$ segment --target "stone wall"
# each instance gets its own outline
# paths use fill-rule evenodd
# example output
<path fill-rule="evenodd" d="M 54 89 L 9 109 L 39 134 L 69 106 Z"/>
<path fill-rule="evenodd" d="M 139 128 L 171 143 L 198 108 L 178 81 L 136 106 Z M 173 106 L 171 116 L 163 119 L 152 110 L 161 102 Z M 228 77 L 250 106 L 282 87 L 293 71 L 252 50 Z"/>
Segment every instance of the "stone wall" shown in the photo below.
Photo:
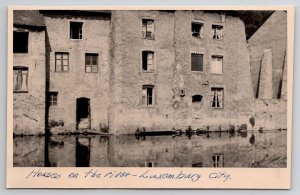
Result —
<path fill-rule="evenodd" d="M 24 29 L 29 31 L 28 42 L 28 53 L 14 53 L 13 58 L 13 66 L 22 66 L 28 68 L 28 92 L 20 93 L 14 91 L 13 98 L 13 118 L 14 134 L 39 134 L 44 133 L 45 121 L 45 31 L 39 31 Z"/>
<path fill-rule="evenodd" d="M 74 131 L 76 128 L 76 99 L 83 97 L 90 99 L 91 127 L 93 129 L 99 130 L 108 126 L 109 89 L 109 65 L 110 25 L 110 18 L 106 16 L 102 16 L 74 15 L 69 15 L 51 14 L 45 13 L 45 22 L 47 29 L 51 51 L 49 54 L 50 58 L 50 86 L 49 91 L 58 92 L 58 106 L 50 106 L 49 111 L 49 122 L 54 121 L 63 121 L 64 125 L 55 130 L 64 130 Z M 69 52 L 69 72 L 55 72 L 55 52 Z M 98 73 L 85 73 L 85 53 L 98 53 Z M 76 21 L 83 22 L 83 38 L 79 40 L 70 40 L 69 27 L 71 21 Z"/>
<path fill-rule="evenodd" d="M 287 44 L 287 13 L 284 11 L 275 11 L 266 21 L 248 40 L 248 47 L 250 52 L 251 62 L 250 66 L 251 68 L 251 74 L 253 86 L 253 91 L 256 92 L 257 90 L 259 79 L 259 72 L 263 56 L 266 49 L 270 49 L 272 53 L 272 67 L 273 93 L 272 98 L 280 98 L 281 82 L 282 82 L 283 74 L 284 67 Z M 282 94 L 282 96 L 286 96 L 286 94 Z"/>
<path fill-rule="evenodd" d="M 138 128 L 145 127 L 148 131 L 167 130 L 174 128 L 187 128 L 190 124 L 194 128 L 199 128 L 217 123 L 229 124 L 237 122 L 241 123 L 249 121 L 248 114 L 252 112 L 253 96 L 247 47 L 243 22 L 237 18 L 229 16 L 223 22 L 220 14 L 186 11 L 165 12 L 155 11 L 115 11 L 112 15 L 112 32 L 113 36 L 112 43 L 112 53 L 113 106 L 111 126 L 115 133 L 132 133 Z M 146 73 L 141 70 L 141 51 L 147 49 L 155 52 L 156 72 Z M 220 109 L 211 109 L 211 87 L 224 87 L 224 107 Z M 149 18 L 155 20 L 155 38 L 149 40 L 142 37 L 142 18 Z M 154 106 L 142 106 L 142 87 L 145 83 L 154 85 Z M 204 54 L 204 72 L 191 72 L 191 52 L 198 52 Z M 217 75 L 211 74 L 211 55 L 223 55 L 223 74 Z M 204 38 L 192 38 L 191 23 L 194 19 L 204 22 Z M 224 26 L 223 32 L 224 36 L 223 40 L 212 40 L 212 24 L 220 24 Z M 192 97 L 195 93 L 204 96 L 201 103 L 192 103 Z M 182 89 L 185 96 L 179 95 Z"/>

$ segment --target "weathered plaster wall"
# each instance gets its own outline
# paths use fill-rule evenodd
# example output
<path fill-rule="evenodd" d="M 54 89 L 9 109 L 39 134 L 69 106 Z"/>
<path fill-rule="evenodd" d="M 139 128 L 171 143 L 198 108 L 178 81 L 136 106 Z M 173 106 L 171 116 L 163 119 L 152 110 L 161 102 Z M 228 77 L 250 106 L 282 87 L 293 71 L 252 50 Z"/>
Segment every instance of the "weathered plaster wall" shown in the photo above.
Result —
<path fill-rule="evenodd" d="M 251 74 L 253 86 L 253 91 L 256 92 L 258 84 L 259 76 L 259 71 L 261 63 L 263 56 L 263 51 L 266 49 L 271 49 L 273 58 L 272 60 L 273 68 L 273 98 L 280 98 L 278 95 L 281 88 L 280 83 L 283 77 L 284 77 L 282 73 L 284 68 L 284 61 L 286 53 L 287 43 L 287 13 L 284 11 L 275 11 L 261 27 L 249 38 L 248 43 L 248 47 L 250 52 L 251 64 L 250 63 L 251 69 Z M 286 96 L 283 93 L 282 96 Z"/>
<path fill-rule="evenodd" d="M 86 16 L 45 14 L 45 22 L 47 29 L 51 49 L 50 56 L 50 91 L 54 91 L 58 92 L 58 106 L 50 106 L 49 113 L 49 121 L 54 120 L 60 120 L 64 121 L 64 127 L 59 127 L 60 129 L 67 130 L 75 130 L 76 126 L 76 99 L 82 97 L 90 98 L 91 120 L 91 128 L 98 130 L 102 127 L 108 127 L 109 89 L 109 59 L 110 25 L 110 21 L 109 17 L 99 16 Z M 55 52 L 69 52 L 69 72 L 55 72 Z M 98 73 L 85 73 L 85 53 L 98 53 Z M 78 21 L 83 22 L 83 39 L 79 40 L 71 40 L 69 37 L 69 21 Z"/>
<path fill-rule="evenodd" d="M 172 90 L 173 80 L 173 75 L 172 68 L 174 65 L 175 56 L 174 47 L 174 17 L 173 13 L 154 11 L 113 11 L 112 16 L 112 32 L 113 36 L 112 41 L 112 72 L 113 102 L 112 121 L 111 126 L 115 133 L 134 133 L 138 127 L 145 127 L 152 130 L 160 130 L 172 127 L 173 122 L 172 103 L 172 99 L 174 94 Z M 142 50 L 154 50 L 155 72 L 146 72 L 142 71 Z M 154 19 L 155 23 L 155 38 L 150 40 L 142 37 L 142 18 Z M 154 106 L 146 106 L 142 104 L 142 86 L 148 84 L 154 85 Z"/>
<path fill-rule="evenodd" d="M 37 134 L 44 133 L 45 121 L 45 31 L 40 31 L 29 30 L 28 45 L 28 53 L 13 53 L 13 66 L 21 66 L 28 67 L 28 93 L 19 93 L 15 92 L 13 95 L 13 116 L 14 134 Z"/>
<path fill-rule="evenodd" d="M 236 17 L 226 16 L 223 22 L 220 14 L 212 13 L 206 13 L 199 11 L 192 12 L 190 11 L 175 11 L 175 36 L 176 64 L 174 68 L 174 85 L 175 91 L 182 89 L 186 90 L 186 95 L 182 98 L 177 95 L 174 101 L 182 106 L 174 107 L 174 111 L 176 116 L 177 126 L 182 126 L 192 125 L 193 129 L 208 125 L 217 125 L 217 129 L 221 125 L 238 124 L 245 123 L 249 120 L 248 116 L 252 111 L 252 100 L 253 94 L 251 86 L 251 81 L 249 65 L 249 61 L 243 21 Z M 211 94 L 211 87 L 221 87 L 224 89 L 223 108 L 212 108 L 211 103 L 212 99 Z M 191 52 L 203 53 L 204 57 L 204 68 L 203 72 L 195 72 L 191 71 Z M 219 55 L 223 56 L 223 74 L 212 74 L 211 69 L 211 61 L 212 55 Z M 204 34 L 203 38 L 196 38 L 191 36 L 191 21 L 202 21 L 204 28 Z M 212 25 L 223 25 L 223 40 L 213 40 Z M 203 96 L 202 102 L 198 105 L 192 102 L 191 95 L 199 94 Z M 202 84 L 208 83 L 207 86 Z"/>

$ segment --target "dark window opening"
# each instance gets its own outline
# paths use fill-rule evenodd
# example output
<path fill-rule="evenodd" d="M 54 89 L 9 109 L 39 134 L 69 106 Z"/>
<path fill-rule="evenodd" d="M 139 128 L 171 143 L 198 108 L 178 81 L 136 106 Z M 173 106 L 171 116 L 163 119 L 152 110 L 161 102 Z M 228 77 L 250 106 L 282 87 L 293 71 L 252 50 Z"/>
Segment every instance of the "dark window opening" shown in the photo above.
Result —
<path fill-rule="evenodd" d="M 154 86 L 152 85 L 143 85 L 142 90 L 143 94 L 142 95 L 142 100 L 143 104 L 148 106 L 153 105 L 154 101 L 153 102 L 154 97 L 154 93 L 153 90 Z"/>
<path fill-rule="evenodd" d="M 203 54 L 198 54 L 192 53 L 191 56 L 191 70 L 194 71 L 203 71 Z"/>
<path fill-rule="evenodd" d="M 154 20 L 148 19 L 142 19 L 142 30 L 143 38 L 154 38 Z"/>
<path fill-rule="evenodd" d="M 82 30 L 83 22 L 70 22 L 70 39 L 82 39 Z"/>
<path fill-rule="evenodd" d="M 85 56 L 85 72 L 90 73 L 97 73 L 98 71 L 98 54 L 88 53 L 86 53 Z"/>
<path fill-rule="evenodd" d="M 218 155 L 213 155 L 212 158 L 213 163 L 213 167 L 224 167 L 224 155 L 220 155 L 222 154 Z"/>
<path fill-rule="evenodd" d="M 213 37 L 213 39 L 220 40 L 224 39 L 223 38 L 223 26 L 219 25 L 212 25 Z"/>
<path fill-rule="evenodd" d="M 202 38 L 203 36 L 203 24 L 201 23 L 194 22 L 191 24 L 192 36 L 194 37 L 198 37 Z"/>
<path fill-rule="evenodd" d="M 211 95 L 212 101 L 211 99 L 212 103 L 211 101 L 212 108 L 223 108 L 223 88 L 212 88 L 211 91 Z"/>
<path fill-rule="evenodd" d="M 14 67 L 13 70 L 13 91 L 16 92 L 28 92 L 28 68 L 26 67 Z"/>
<path fill-rule="evenodd" d="M 49 92 L 49 96 L 50 106 L 53 106 L 58 104 L 58 92 Z"/>
<path fill-rule="evenodd" d="M 67 72 L 69 69 L 69 53 L 67 52 L 56 52 L 55 55 L 55 71 L 58 72 Z"/>
<path fill-rule="evenodd" d="M 152 51 L 142 51 L 142 67 L 143 71 L 153 71 L 154 69 L 154 52 Z"/>
<path fill-rule="evenodd" d="M 29 33 L 27 32 L 22 32 L 14 31 L 13 34 L 13 52 L 16 53 L 28 53 L 28 41 Z"/>
<path fill-rule="evenodd" d="M 202 97 L 204 96 L 199 95 L 195 95 L 193 96 L 192 97 L 192 101 L 193 103 L 200 102 L 202 101 Z"/>
<path fill-rule="evenodd" d="M 154 163 L 151 161 L 147 162 L 145 162 L 145 167 L 154 167 Z"/>

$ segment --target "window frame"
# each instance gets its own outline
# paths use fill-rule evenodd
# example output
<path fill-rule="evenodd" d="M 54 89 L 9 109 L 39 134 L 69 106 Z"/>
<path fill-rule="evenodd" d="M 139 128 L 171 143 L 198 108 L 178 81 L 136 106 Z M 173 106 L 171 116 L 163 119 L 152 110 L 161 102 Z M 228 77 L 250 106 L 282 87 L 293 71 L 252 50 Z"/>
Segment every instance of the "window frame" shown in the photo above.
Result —
<path fill-rule="evenodd" d="M 84 36 L 84 21 L 78 20 L 69 20 L 69 34 L 68 36 L 69 40 L 76 41 L 78 41 L 83 40 Z M 81 29 L 81 38 L 76 39 L 71 36 L 72 35 L 71 31 L 72 27 L 71 29 L 71 23 L 80 23 L 82 24 Z M 78 36 L 80 37 L 80 32 Z"/>
<path fill-rule="evenodd" d="M 49 106 L 58 106 L 58 92 L 52 91 L 50 92 L 48 92 L 49 100 Z M 55 101 L 53 100 L 56 99 Z"/>
<path fill-rule="evenodd" d="M 28 54 L 29 52 L 29 42 L 30 36 L 29 36 L 30 34 L 28 30 L 14 30 L 13 33 L 13 54 Z M 14 37 L 14 33 L 26 33 L 27 35 L 27 45 L 26 52 L 16 52 L 15 49 L 15 42 L 16 44 Z"/>
<path fill-rule="evenodd" d="M 98 73 L 99 71 L 99 53 L 95 53 L 89 52 L 90 53 L 85 53 L 85 73 Z M 89 57 L 94 56 L 96 56 L 96 64 L 91 64 L 87 65 L 87 55 L 89 55 Z M 91 67 L 91 71 L 89 72 L 87 71 L 87 67 Z M 97 67 L 97 69 L 96 69 L 97 71 L 93 71 L 93 66 Z M 93 62 L 93 59 L 92 60 Z"/>
<path fill-rule="evenodd" d="M 213 40 L 222 41 L 224 38 L 224 34 L 223 29 L 224 31 L 224 25 L 218 24 L 212 24 L 212 36 Z M 221 38 L 217 39 L 219 38 L 214 38 L 215 34 L 215 30 L 213 29 L 219 29 L 217 28 L 221 28 Z M 217 33 L 216 34 L 217 36 Z"/>
<path fill-rule="evenodd" d="M 210 107 L 213 109 L 224 109 L 224 91 L 225 91 L 223 87 L 211 87 L 211 92 Z M 215 91 L 219 92 L 218 91 L 218 90 L 221 91 L 221 101 L 219 100 L 219 96 L 217 93 L 218 101 L 215 101 L 215 103 L 218 103 L 222 105 L 218 107 L 217 106 L 213 106 L 215 94 L 214 90 Z"/>
<path fill-rule="evenodd" d="M 212 163 L 214 168 L 220 168 L 224 167 L 224 154 L 213 154 L 211 160 L 212 158 Z"/>
<path fill-rule="evenodd" d="M 204 53 L 196 52 L 191 52 L 191 56 L 190 61 L 191 68 L 191 72 L 198 73 L 203 73 L 204 71 L 204 63 L 205 65 L 204 60 Z M 194 55 L 202 55 L 202 70 L 193 70 L 192 68 L 193 68 L 192 64 L 193 62 L 193 58 L 192 60 L 193 56 Z"/>
<path fill-rule="evenodd" d="M 195 38 L 200 38 L 200 39 L 204 38 L 204 23 L 200 21 L 192 21 L 191 24 L 191 36 Z M 196 24 L 201 25 L 200 32 L 199 30 L 199 35 L 198 36 L 194 36 L 193 33 L 193 25 Z"/>
<path fill-rule="evenodd" d="M 156 70 L 156 52 L 155 52 L 152 50 L 142 50 L 141 55 L 142 55 L 141 58 L 141 67 L 142 65 L 141 69 L 143 73 L 154 73 Z M 150 52 L 152 55 L 152 69 L 149 69 L 148 59 Z M 147 62 L 147 70 L 144 69 L 144 61 L 145 63 L 144 59 L 145 61 L 144 57 L 144 53 L 148 54 L 147 55 L 146 64 Z"/>
<path fill-rule="evenodd" d="M 149 85 L 149 84 L 147 85 L 143 85 L 142 88 L 142 105 L 147 107 L 151 107 L 155 105 L 155 98 L 154 85 Z M 151 104 L 149 104 L 148 89 L 151 89 L 152 91 L 151 100 Z"/>
<path fill-rule="evenodd" d="M 142 37 L 143 39 L 154 40 L 155 38 L 155 25 L 156 27 L 155 23 L 156 23 L 154 19 L 150 18 L 142 18 Z M 153 21 L 153 36 L 147 36 L 147 32 L 151 32 L 152 31 L 147 31 L 148 24 L 147 26 L 147 21 Z M 146 29 L 144 33 L 144 30 L 144 21 L 146 21 Z"/>
<path fill-rule="evenodd" d="M 14 66 L 13 69 L 13 79 L 14 81 L 15 70 L 19 70 L 17 71 L 21 70 L 22 78 L 22 80 L 21 89 L 23 85 L 24 80 L 23 82 L 23 75 L 24 75 L 23 71 L 26 71 L 26 82 L 25 80 L 26 84 L 26 90 L 15 90 L 15 84 L 13 81 L 13 93 L 28 93 L 29 91 L 29 81 L 28 83 L 29 75 L 29 68 L 25 66 Z"/>
<path fill-rule="evenodd" d="M 55 56 L 54 55 L 55 60 L 54 58 L 55 62 L 55 72 L 69 72 L 70 68 L 70 56 L 69 52 L 55 52 L 54 54 Z M 61 70 L 57 70 L 57 59 L 58 61 L 57 56 L 59 53 L 61 57 L 59 60 L 62 62 L 60 64 Z M 63 65 L 63 61 L 66 60 L 66 59 L 63 59 L 63 55 L 66 54 L 67 54 L 67 62 L 68 62 L 67 65 Z M 67 68 L 67 70 L 64 70 L 63 67 L 66 66 Z"/>
<path fill-rule="evenodd" d="M 220 75 L 224 74 L 224 67 L 223 69 L 224 63 L 224 56 L 222 55 L 212 55 L 211 58 L 211 67 L 210 65 L 211 71 L 210 70 L 211 74 Z M 217 62 L 219 60 L 217 59 L 222 59 L 221 62 L 221 67 L 222 65 L 221 69 L 221 72 L 213 72 L 213 65 L 214 61 L 213 63 L 214 60 L 213 60 L 215 58 Z"/>

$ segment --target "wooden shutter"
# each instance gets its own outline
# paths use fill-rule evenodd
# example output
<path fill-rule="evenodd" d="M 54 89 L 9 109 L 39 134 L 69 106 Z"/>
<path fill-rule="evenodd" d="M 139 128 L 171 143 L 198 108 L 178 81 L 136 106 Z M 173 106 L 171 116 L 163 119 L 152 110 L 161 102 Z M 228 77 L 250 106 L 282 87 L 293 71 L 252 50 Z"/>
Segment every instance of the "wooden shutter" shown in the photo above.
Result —
<path fill-rule="evenodd" d="M 191 54 L 191 67 L 192 71 L 203 71 L 203 54 Z"/>

